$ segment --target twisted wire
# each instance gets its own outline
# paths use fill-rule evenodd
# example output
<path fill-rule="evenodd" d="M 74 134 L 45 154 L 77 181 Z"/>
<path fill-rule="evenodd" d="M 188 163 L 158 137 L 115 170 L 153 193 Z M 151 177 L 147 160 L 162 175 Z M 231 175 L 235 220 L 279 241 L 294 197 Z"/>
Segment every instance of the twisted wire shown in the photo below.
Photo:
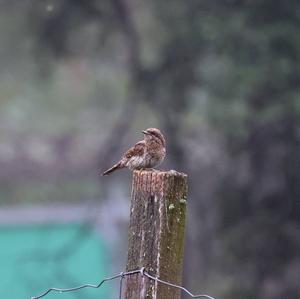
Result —
<path fill-rule="evenodd" d="M 116 275 L 106 278 L 105 278 L 97 284 L 96 285 L 92 284 L 86 284 L 71 288 L 50 288 L 39 296 L 31 297 L 31 299 L 39 299 L 45 296 L 51 292 L 59 292 L 57 293 L 71 292 L 86 288 L 97 288 L 101 287 L 104 282 L 110 281 L 114 280 L 118 278 L 120 279 L 119 286 L 119 299 L 122 299 L 123 281 L 126 276 L 129 276 L 135 274 L 139 274 L 147 277 L 151 280 L 155 281 L 161 284 L 166 285 L 170 287 L 176 288 L 181 290 L 187 294 L 192 298 L 199 298 L 216 299 L 213 297 L 205 294 L 201 294 L 195 295 L 185 288 L 181 286 L 165 281 L 157 277 L 153 276 L 146 271 L 144 267 L 141 268 L 136 270 L 135 270 L 124 272 L 122 272 Z"/>

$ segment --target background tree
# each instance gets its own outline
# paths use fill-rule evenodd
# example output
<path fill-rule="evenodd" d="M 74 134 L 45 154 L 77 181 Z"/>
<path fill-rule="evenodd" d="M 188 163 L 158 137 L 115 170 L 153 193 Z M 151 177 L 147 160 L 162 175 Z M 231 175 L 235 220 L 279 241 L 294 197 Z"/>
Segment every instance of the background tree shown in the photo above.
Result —
<path fill-rule="evenodd" d="M 90 109 L 98 113 L 95 127 L 102 134 L 95 154 L 88 167 L 82 168 L 68 166 L 67 178 L 86 174 L 95 161 L 104 169 L 119 155 L 129 143 L 130 129 L 150 123 L 161 127 L 168 139 L 168 158 L 165 166 L 187 172 L 190 178 L 189 229 L 186 250 L 185 284 L 194 289 L 213 289 L 217 297 L 299 298 L 299 215 L 300 145 L 299 138 L 300 123 L 299 79 L 300 28 L 299 1 L 251 0 L 202 1 L 194 0 L 185 1 L 173 0 L 144 2 L 123 0 L 85 1 L 81 0 L 37 1 L 33 0 L 24 5 L 14 3 L 6 4 L 5 9 L 13 8 L 26 18 L 27 34 L 33 42 L 31 59 L 38 65 L 32 72 L 35 89 L 41 88 L 46 108 L 49 101 L 55 108 L 52 119 L 62 110 L 62 101 L 46 93 L 56 88 L 53 82 L 59 81 L 59 67 L 65 64 L 72 74 L 83 73 L 84 80 L 78 80 L 74 86 L 85 87 L 82 96 L 70 95 L 68 100 L 79 103 L 72 111 Z M 57 129 L 60 140 L 58 147 L 69 155 L 77 131 L 82 133 L 85 116 L 76 123 L 68 107 L 63 115 L 72 125 L 64 136 L 65 127 Z M 89 76 L 75 64 L 87 60 Z M 34 131 L 28 128 L 29 136 Z"/>

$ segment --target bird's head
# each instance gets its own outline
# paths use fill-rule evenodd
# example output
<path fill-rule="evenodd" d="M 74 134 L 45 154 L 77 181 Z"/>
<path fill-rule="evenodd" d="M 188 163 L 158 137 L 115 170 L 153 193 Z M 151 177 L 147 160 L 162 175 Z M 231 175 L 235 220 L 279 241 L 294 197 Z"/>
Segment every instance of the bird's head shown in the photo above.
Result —
<path fill-rule="evenodd" d="M 142 131 L 142 132 L 144 135 L 144 139 L 147 141 L 154 140 L 159 143 L 165 147 L 166 145 L 165 139 L 163 135 L 159 129 L 155 128 L 149 128 L 146 130 Z"/>

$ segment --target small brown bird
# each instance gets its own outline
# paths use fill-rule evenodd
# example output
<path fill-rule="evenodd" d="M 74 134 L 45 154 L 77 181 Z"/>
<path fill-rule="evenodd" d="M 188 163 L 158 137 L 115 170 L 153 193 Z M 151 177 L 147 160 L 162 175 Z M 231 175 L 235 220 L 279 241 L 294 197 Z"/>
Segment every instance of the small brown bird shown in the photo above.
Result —
<path fill-rule="evenodd" d="M 159 165 L 164 159 L 166 154 L 166 143 L 164 137 L 159 129 L 153 128 L 149 128 L 141 133 L 145 134 L 144 135 L 144 140 L 138 142 L 132 147 L 122 156 L 121 160 L 112 167 L 104 172 L 103 175 L 107 175 L 118 169 L 127 168 L 131 170 L 139 169 L 152 168 Z"/>

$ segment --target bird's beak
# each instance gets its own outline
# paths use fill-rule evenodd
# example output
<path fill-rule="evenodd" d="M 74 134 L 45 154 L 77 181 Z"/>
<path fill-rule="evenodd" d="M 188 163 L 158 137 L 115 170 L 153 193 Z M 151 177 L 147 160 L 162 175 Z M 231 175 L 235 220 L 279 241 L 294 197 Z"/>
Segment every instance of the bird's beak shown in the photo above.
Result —
<path fill-rule="evenodd" d="M 148 135 L 150 134 L 146 131 L 142 131 L 143 134 Z"/>

